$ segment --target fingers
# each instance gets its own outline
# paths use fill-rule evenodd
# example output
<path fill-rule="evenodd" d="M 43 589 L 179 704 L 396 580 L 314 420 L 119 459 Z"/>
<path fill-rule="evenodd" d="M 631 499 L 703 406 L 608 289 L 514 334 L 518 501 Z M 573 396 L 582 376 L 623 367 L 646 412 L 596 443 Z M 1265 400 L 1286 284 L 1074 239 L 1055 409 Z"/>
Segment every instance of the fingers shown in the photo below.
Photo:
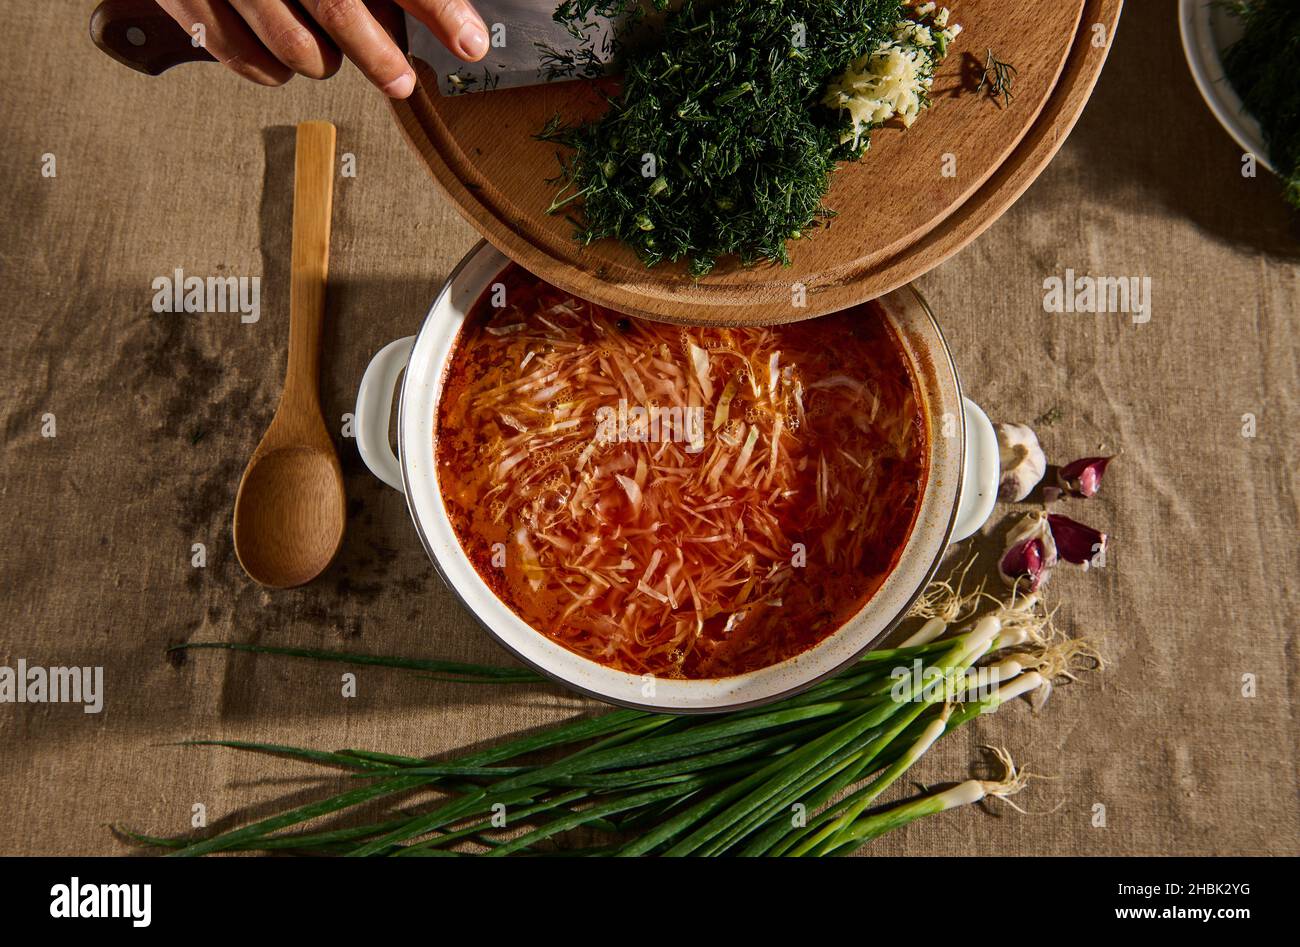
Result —
<path fill-rule="evenodd" d="M 281 85 L 295 72 L 315 78 L 326 78 L 338 70 L 342 54 L 351 59 L 371 82 L 393 98 L 406 98 L 414 89 L 416 77 L 405 55 L 362 0 L 183 0 L 156 0 L 163 9 L 193 35 L 201 25 L 204 45 L 213 56 L 238 74 L 265 85 Z M 488 47 L 486 27 L 465 0 L 409 0 L 415 14 L 430 24 L 454 52 L 467 58 L 480 59 Z"/>
<path fill-rule="evenodd" d="M 262 85 L 277 86 L 287 81 L 294 73 L 266 50 L 255 34 L 225 0 L 158 0 L 160 6 L 193 36 L 201 35 L 203 46 L 221 63 L 238 74 Z"/>
<path fill-rule="evenodd" d="M 361 0 L 299 0 L 307 12 L 374 85 L 392 98 L 406 98 L 414 89 L 415 75 L 406 57 Z"/>
<path fill-rule="evenodd" d="M 399 4 L 429 27 L 443 44 L 456 55 L 467 61 L 481 60 L 490 46 L 487 28 L 482 19 L 467 0 L 398 0 Z"/>
<path fill-rule="evenodd" d="M 236 11 L 275 58 L 298 74 L 317 79 L 325 79 L 336 73 L 342 60 L 339 50 L 294 4 L 276 0 L 229 0 Z"/>

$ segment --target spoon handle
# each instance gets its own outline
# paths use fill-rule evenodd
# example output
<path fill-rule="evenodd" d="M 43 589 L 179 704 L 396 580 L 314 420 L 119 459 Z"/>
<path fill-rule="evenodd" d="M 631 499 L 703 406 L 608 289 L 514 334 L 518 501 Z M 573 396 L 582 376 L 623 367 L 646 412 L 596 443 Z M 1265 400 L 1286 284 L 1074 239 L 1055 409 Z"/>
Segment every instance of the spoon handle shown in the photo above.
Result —
<path fill-rule="evenodd" d="M 330 122 L 310 121 L 297 125 L 295 167 L 290 294 L 290 321 L 287 371 L 281 408 L 314 409 L 319 416 L 318 381 L 331 225 L 336 129 Z"/>

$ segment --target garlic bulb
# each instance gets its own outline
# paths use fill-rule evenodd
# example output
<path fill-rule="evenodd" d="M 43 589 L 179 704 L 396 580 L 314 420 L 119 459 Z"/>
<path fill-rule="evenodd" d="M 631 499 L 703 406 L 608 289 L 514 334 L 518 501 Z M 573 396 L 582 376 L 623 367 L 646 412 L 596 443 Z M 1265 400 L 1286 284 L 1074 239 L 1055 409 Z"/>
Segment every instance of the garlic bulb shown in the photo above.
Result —
<path fill-rule="evenodd" d="M 999 423 L 996 428 L 999 446 L 1000 470 L 999 498 L 1006 501 L 1018 502 L 1024 500 L 1045 475 L 1047 467 L 1046 457 L 1033 430 L 1022 424 Z"/>

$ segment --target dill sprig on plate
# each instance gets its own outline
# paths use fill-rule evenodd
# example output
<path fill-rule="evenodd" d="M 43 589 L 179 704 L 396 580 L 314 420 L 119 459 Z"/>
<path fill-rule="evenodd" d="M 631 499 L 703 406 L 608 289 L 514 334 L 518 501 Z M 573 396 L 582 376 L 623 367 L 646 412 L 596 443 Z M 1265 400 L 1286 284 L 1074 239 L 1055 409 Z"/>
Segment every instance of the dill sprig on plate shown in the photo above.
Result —
<path fill-rule="evenodd" d="M 1285 185 L 1287 201 L 1300 210 L 1300 17 L 1297 13 L 1295 0 L 1238 0 L 1223 5 L 1241 19 L 1245 28 L 1244 36 L 1224 53 L 1223 62 L 1226 75 L 1247 109 L 1259 122 L 1269 149 L 1269 155 Z"/>
<path fill-rule="evenodd" d="M 826 80 L 889 38 L 903 11 L 899 0 L 736 0 L 704 5 L 688 2 L 665 23 L 656 42 L 626 55 L 622 89 L 603 116 L 588 124 L 566 125 L 554 120 L 537 136 L 573 149 L 560 157 L 559 191 L 548 210 L 571 212 L 582 244 L 613 237 L 630 245 L 646 265 L 686 258 L 693 276 L 708 274 L 720 256 L 735 254 L 745 266 L 764 261 L 789 263 L 786 244 L 833 214 L 821 204 L 837 161 L 859 158 L 868 143 L 841 144 L 846 118 L 817 103 Z M 580 16 L 623 4 L 580 2 L 563 5 L 560 14 Z"/>

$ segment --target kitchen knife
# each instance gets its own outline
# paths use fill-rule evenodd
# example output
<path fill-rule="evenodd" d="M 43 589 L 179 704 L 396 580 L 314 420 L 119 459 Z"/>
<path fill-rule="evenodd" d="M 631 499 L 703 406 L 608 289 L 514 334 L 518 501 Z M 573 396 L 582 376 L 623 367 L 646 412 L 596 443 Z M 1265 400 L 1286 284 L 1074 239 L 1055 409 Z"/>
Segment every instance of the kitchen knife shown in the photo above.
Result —
<path fill-rule="evenodd" d="M 582 24 L 579 37 L 552 18 L 557 0 L 475 0 L 475 7 L 488 27 L 489 48 L 483 60 L 468 64 L 447 50 L 426 26 L 408 12 L 406 18 L 409 52 L 429 64 L 438 75 L 438 89 L 443 95 L 452 95 L 542 84 L 550 82 L 596 77 L 607 73 L 612 57 L 612 36 L 622 18 L 614 20 L 592 14 Z"/>
<path fill-rule="evenodd" d="M 589 14 L 575 34 L 552 18 L 558 0 L 474 0 L 489 30 L 489 50 L 483 60 L 469 64 L 450 53 L 423 23 L 407 13 L 405 17 L 410 53 L 426 62 L 437 72 L 439 91 L 447 95 L 595 77 L 607 73 L 613 54 L 613 32 L 624 25 L 627 15 L 613 18 Z M 174 66 L 188 62 L 216 60 L 152 0 L 103 0 L 93 13 L 90 24 L 91 39 L 104 52 L 130 68 L 155 76 Z M 633 38 L 641 34 L 636 28 L 627 30 Z M 655 19 L 653 14 L 644 18 L 643 25 Z M 386 13 L 397 8 L 381 8 Z"/>

